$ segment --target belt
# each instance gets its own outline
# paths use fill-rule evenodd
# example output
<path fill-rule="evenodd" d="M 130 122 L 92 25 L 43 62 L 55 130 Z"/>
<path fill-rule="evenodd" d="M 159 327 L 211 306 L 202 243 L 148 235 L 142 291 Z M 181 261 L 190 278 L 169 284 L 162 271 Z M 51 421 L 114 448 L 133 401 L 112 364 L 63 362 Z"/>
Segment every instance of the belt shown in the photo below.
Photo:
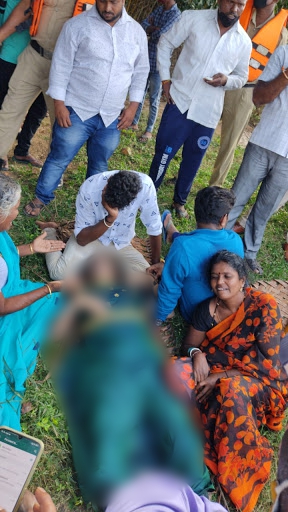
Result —
<path fill-rule="evenodd" d="M 35 51 L 40 55 L 46 59 L 48 60 L 52 60 L 53 52 L 46 50 L 42 47 L 40 46 L 36 40 L 31 40 L 30 44 Z"/>
<path fill-rule="evenodd" d="M 247 88 L 252 88 L 253 87 L 254 88 L 256 84 L 251 84 L 247 83 L 242 87 Z"/>

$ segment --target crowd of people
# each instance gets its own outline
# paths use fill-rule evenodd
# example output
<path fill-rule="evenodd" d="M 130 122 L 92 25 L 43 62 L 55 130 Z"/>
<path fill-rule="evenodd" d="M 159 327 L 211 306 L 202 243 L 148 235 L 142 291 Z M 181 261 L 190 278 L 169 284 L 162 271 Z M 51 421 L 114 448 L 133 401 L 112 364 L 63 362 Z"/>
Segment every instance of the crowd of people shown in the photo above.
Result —
<path fill-rule="evenodd" d="M 34 372 L 40 349 L 46 358 L 67 424 L 79 486 L 85 501 L 111 512 L 137 511 L 226 512 L 222 506 L 209 500 L 212 475 L 240 512 L 252 512 L 271 473 L 273 450 L 264 430 L 282 431 L 288 397 L 287 343 L 277 302 L 272 295 L 251 289 L 247 280 L 248 272 L 263 273 L 257 257 L 269 218 L 288 201 L 288 81 L 287 10 L 277 9 L 275 0 L 219 0 L 217 9 L 180 11 L 174 0 L 157 0 L 160 5 L 139 24 L 125 11 L 125 0 L 102 0 L 79 2 L 72 0 L 39 0 L 5 0 L 0 7 L 0 353 L 0 423 L 21 431 L 21 407 L 27 378 Z M 17 138 L 13 161 L 41 168 L 33 196 L 22 212 L 35 220 L 54 198 L 67 167 L 85 143 L 88 161 L 86 179 L 77 192 L 75 226 L 66 244 L 59 237 L 58 225 L 53 221 L 35 221 L 43 232 L 31 242 L 16 246 L 8 233 L 19 212 L 22 185 L 9 175 L 8 153 Z M 221 117 L 222 121 L 221 143 L 209 185 L 197 193 L 194 206 L 196 230 L 182 234 L 176 229 L 170 209 L 160 212 L 156 194 L 178 149 L 183 149 L 171 207 L 180 219 L 189 217 L 185 205 L 195 177 Z M 150 171 L 146 174 L 133 170 L 109 170 L 109 160 L 118 146 L 123 129 L 137 130 L 147 92 L 150 100 L 147 126 L 137 143 L 151 143 L 162 92 L 167 100 L 158 129 Z M 237 145 L 254 106 L 265 105 L 260 120 L 251 137 L 231 191 L 223 187 Z M 186 331 L 179 357 L 169 358 L 158 337 L 162 325 L 177 309 Z M 51 282 L 37 283 L 20 279 L 20 258 L 39 253 L 44 254 Z M 43 164 L 29 153 L 31 141 L 48 110 L 52 125 L 48 156 Z M 274 512 L 287 511 L 287 433 L 281 446 Z M 27 492 L 21 508 L 26 512 L 56 512 L 50 496 L 39 487 L 34 494 Z M 148 236 L 151 253 L 150 262 L 132 245 L 138 211 Z M 238 217 L 260 184 L 256 200 L 246 219 Z M 171 76 L 171 53 L 181 46 L 181 51 Z M 165 262 L 161 257 L 162 241 L 171 245 Z"/>

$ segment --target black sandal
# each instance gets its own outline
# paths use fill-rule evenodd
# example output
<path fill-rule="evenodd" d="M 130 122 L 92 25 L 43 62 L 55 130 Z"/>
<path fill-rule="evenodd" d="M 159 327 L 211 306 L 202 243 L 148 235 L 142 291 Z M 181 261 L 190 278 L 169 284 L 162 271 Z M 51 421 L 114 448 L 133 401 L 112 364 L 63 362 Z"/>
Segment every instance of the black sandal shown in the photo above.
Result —
<path fill-rule="evenodd" d="M 26 216 L 35 218 L 39 216 L 41 212 L 45 207 L 46 205 L 42 203 L 36 203 L 32 201 L 31 201 L 23 208 L 23 212 Z M 30 206 L 32 210 L 30 213 L 26 211 L 27 206 Z M 32 212 L 36 212 L 34 211 L 39 210 L 39 213 L 35 213 L 33 214 Z"/>

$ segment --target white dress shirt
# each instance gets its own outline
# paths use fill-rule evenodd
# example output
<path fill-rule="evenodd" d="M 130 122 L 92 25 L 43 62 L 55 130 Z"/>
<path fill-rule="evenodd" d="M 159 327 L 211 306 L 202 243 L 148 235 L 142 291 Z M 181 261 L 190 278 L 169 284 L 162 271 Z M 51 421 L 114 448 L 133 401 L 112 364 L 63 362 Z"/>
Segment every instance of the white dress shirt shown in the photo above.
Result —
<path fill-rule="evenodd" d="M 156 189 L 150 177 L 142 173 L 138 172 L 140 178 L 142 183 L 142 188 L 135 199 L 126 207 L 120 211 L 114 225 L 110 228 L 98 239 L 104 246 L 108 246 L 112 242 L 118 250 L 130 245 L 131 241 L 135 235 L 135 223 L 138 211 L 140 211 L 140 218 L 147 230 L 148 235 L 157 236 L 162 233 L 162 224 L 157 201 Z M 76 216 L 74 233 L 76 237 L 82 229 L 89 226 L 93 226 L 102 220 L 108 213 L 102 204 L 102 191 L 107 184 L 107 180 L 114 174 L 120 171 L 117 170 L 97 174 L 87 179 L 80 188 L 76 201 Z"/>
<path fill-rule="evenodd" d="M 170 80 L 170 68 L 171 52 L 183 43 L 184 45 L 173 72 L 170 93 L 181 113 L 187 112 L 187 118 L 209 128 L 216 128 L 222 113 L 225 90 L 236 89 L 241 87 L 246 83 L 248 75 L 248 67 L 252 46 L 250 38 L 238 22 L 229 29 L 226 33 L 221 36 L 217 17 L 218 9 L 212 10 L 184 11 L 179 22 L 174 24 L 170 30 L 161 36 L 158 46 L 157 57 L 159 72 L 162 80 Z M 207 77 L 212 77 L 217 73 L 222 73 L 228 77 L 226 85 L 222 87 L 214 87 L 205 83 L 203 79 Z"/>
<path fill-rule="evenodd" d="M 267 104 L 262 112 L 260 121 L 254 130 L 249 141 L 288 159 L 288 80 L 287 85 L 277 97 L 272 102 Z M 288 44 L 277 48 L 270 58 L 260 78 L 261 81 L 268 82 L 279 76 L 283 68 L 288 69 Z"/>
<path fill-rule="evenodd" d="M 128 91 L 130 101 L 141 102 L 143 98 L 149 71 L 149 62 L 147 40 L 146 34 L 141 26 L 129 16 L 124 7 L 121 17 L 113 27 L 101 18 L 95 6 L 89 10 L 75 17 L 66 22 L 58 39 L 53 56 L 49 80 L 49 88 L 47 92 L 52 98 L 64 101 L 66 105 L 73 108 L 82 121 L 86 120 L 99 113 L 105 125 L 109 126 L 119 115 L 124 106 Z"/>

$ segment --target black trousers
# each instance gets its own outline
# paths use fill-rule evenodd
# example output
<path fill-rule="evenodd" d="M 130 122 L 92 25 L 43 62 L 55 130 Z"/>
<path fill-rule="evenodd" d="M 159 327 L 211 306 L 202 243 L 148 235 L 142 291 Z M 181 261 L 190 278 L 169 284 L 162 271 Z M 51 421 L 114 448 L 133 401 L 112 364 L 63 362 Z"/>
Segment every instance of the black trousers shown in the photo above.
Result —
<path fill-rule="evenodd" d="M 27 156 L 29 152 L 31 141 L 47 112 L 46 102 L 42 93 L 40 93 L 31 106 L 27 114 L 21 130 L 17 137 L 17 145 L 14 150 L 14 156 Z M 16 67 L 16 65 L 0 59 L 0 109 L 8 91 L 9 81 Z"/>

